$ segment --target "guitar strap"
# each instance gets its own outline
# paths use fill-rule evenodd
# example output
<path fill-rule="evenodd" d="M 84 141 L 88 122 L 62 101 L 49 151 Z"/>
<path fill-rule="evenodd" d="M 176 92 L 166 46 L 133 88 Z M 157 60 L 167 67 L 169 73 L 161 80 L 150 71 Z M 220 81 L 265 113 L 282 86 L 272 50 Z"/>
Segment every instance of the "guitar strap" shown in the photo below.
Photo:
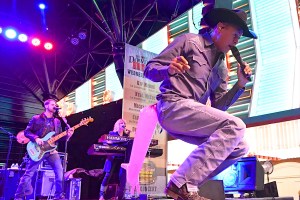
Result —
<path fill-rule="evenodd" d="M 61 132 L 61 130 L 62 132 L 60 123 L 59 119 L 55 118 L 54 121 L 54 126 L 56 135 L 57 134 Z"/>

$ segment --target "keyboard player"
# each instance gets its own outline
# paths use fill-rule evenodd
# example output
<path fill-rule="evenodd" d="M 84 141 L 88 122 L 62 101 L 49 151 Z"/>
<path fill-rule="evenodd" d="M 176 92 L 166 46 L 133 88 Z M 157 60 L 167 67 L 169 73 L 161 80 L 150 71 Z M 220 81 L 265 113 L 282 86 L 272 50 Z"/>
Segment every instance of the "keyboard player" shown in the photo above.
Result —
<path fill-rule="evenodd" d="M 105 175 L 103 179 L 100 187 L 100 191 L 99 200 L 105 200 L 105 193 L 107 189 L 108 184 L 112 175 L 115 171 L 117 169 L 120 167 L 119 174 L 119 184 L 117 196 L 117 199 L 121 200 L 123 197 L 126 184 L 126 171 L 122 168 L 120 166 L 121 163 L 128 163 L 130 158 L 131 151 L 133 142 L 133 140 L 123 141 L 106 140 L 104 143 L 109 144 L 107 145 L 121 146 L 126 148 L 125 154 L 121 161 L 115 156 L 107 156 L 107 158 L 105 162 L 104 169 Z M 110 136 L 114 136 L 129 137 L 130 130 L 126 129 L 126 122 L 124 119 L 120 119 L 115 122 L 113 131 L 110 131 L 109 134 Z"/>

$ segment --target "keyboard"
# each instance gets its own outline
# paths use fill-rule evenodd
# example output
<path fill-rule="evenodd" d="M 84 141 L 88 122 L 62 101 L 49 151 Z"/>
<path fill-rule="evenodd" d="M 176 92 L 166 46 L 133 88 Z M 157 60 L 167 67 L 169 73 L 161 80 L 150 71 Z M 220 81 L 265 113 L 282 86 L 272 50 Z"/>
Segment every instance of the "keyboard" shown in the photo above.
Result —
<path fill-rule="evenodd" d="M 121 146 L 117 146 L 98 144 L 94 144 L 88 149 L 87 154 L 89 155 L 108 156 L 124 156 L 126 149 L 126 148 Z M 155 148 L 149 148 L 147 152 L 147 155 L 144 156 L 149 157 L 158 157 L 162 155 L 163 153 L 163 149 Z"/>
<path fill-rule="evenodd" d="M 101 138 L 99 138 L 98 142 L 101 143 L 106 143 L 110 144 L 119 143 L 130 141 L 134 139 L 133 137 L 126 137 L 120 136 L 108 135 L 104 134 L 106 135 L 102 135 Z M 150 143 L 150 147 L 152 147 L 158 145 L 158 140 L 156 139 L 152 139 Z"/>

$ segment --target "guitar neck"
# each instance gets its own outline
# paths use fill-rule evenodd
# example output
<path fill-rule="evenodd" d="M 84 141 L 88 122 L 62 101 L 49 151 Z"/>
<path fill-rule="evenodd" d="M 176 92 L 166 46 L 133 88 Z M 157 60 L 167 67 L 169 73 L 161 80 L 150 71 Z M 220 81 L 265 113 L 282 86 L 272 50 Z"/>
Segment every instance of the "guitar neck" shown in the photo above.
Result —
<path fill-rule="evenodd" d="M 67 131 L 65 131 L 53 137 L 48 140 L 49 143 L 54 143 L 58 140 L 67 135 Z M 74 130 L 80 127 L 82 125 L 80 123 L 76 125 L 71 128 L 74 128 Z"/>

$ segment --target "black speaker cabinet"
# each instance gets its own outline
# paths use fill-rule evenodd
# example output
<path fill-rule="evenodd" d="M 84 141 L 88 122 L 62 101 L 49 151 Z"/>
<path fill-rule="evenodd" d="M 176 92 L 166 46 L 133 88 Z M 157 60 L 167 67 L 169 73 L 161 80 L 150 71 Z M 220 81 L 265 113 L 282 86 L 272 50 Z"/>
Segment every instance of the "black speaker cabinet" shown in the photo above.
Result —
<path fill-rule="evenodd" d="M 24 169 L 7 169 L 7 171 L 3 170 L 5 169 L 0 169 L 0 200 L 10 200 L 14 199 L 14 196 L 18 185 L 21 177 L 22 177 L 25 171 Z M 32 182 L 34 184 L 35 177 L 34 175 Z"/>
<path fill-rule="evenodd" d="M 0 200 L 13 200 L 18 185 L 21 178 L 26 170 L 12 169 L 7 169 L 7 171 L 0 169 Z M 50 196 L 53 197 L 55 193 L 55 175 L 53 170 L 42 170 L 37 172 L 37 177 L 35 174 L 32 179 L 32 185 L 35 190 L 35 195 L 37 199 L 41 199 L 41 198 Z M 73 178 L 65 181 L 65 189 L 66 199 L 73 200 L 80 200 L 81 190 L 81 178 Z M 34 193 L 27 198 L 29 199 L 34 199 Z"/>
<path fill-rule="evenodd" d="M 265 189 L 264 188 L 264 170 L 260 163 L 257 159 L 256 157 L 246 157 L 239 160 L 234 164 L 223 171 L 215 177 L 212 179 L 217 180 L 223 180 L 224 185 L 224 189 L 226 193 L 235 192 L 252 192 Z"/>
<path fill-rule="evenodd" d="M 80 200 L 81 194 L 81 178 L 72 178 L 65 181 L 65 194 L 66 199 L 71 200 Z"/>
<path fill-rule="evenodd" d="M 106 195 L 105 195 L 107 199 L 109 199 L 113 198 L 117 196 L 118 184 L 109 184 L 106 191 Z"/>
<path fill-rule="evenodd" d="M 256 197 L 279 197 L 277 187 L 276 181 L 272 181 L 274 182 L 266 183 L 264 186 L 264 190 L 260 191 L 257 191 L 256 193 Z"/>
<path fill-rule="evenodd" d="M 205 197 L 209 199 L 216 200 L 225 200 L 225 195 L 224 191 L 223 182 L 222 180 L 209 180 L 199 187 L 199 195 L 203 197 Z"/>

